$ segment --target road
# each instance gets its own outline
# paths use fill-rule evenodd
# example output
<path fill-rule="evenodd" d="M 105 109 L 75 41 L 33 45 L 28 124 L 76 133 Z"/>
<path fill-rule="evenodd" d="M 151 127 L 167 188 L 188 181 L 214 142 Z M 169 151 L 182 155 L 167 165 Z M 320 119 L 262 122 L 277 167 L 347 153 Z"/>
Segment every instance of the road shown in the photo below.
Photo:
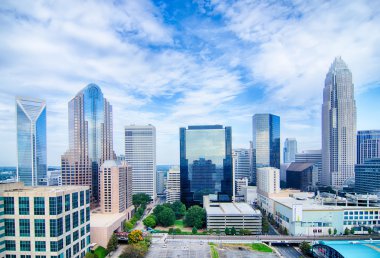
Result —
<path fill-rule="evenodd" d="M 294 247 L 290 246 L 271 246 L 276 249 L 283 257 L 288 258 L 296 258 L 303 257 L 303 255 L 298 252 Z"/>
<path fill-rule="evenodd" d="M 142 221 L 153 212 L 153 208 L 154 208 L 156 204 L 156 200 L 148 204 L 141 219 L 139 221 L 138 220 L 134 229 L 143 230 L 145 229 L 145 226 L 144 226 Z M 149 210 L 149 212 L 148 213 L 145 211 Z"/>

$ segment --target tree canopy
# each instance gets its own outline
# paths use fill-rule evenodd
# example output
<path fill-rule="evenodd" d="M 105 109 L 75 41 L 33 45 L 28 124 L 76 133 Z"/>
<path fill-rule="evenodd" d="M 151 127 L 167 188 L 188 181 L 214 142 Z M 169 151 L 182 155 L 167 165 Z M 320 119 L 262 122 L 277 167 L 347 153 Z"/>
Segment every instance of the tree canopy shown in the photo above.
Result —
<path fill-rule="evenodd" d="M 144 193 L 137 193 L 139 194 L 134 194 L 132 197 L 132 201 L 133 205 L 137 206 L 135 207 L 142 205 L 142 206 L 146 206 L 146 204 L 150 202 L 150 196 Z"/>
<path fill-rule="evenodd" d="M 112 234 L 112 235 L 109 241 L 108 240 L 107 248 L 108 252 L 111 252 L 116 250 L 117 249 L 118 241 L 118 240 L 115 234 Z"/>
<path fill-rule="evenodd" d="M 156 222 L 156 217 L 154 215 L 150 215 L 144 219 L 143 222 L 144 225 L 151 228 L 155 227 L 157 223 Z"/>
<path fill-rule="evenodd" d="M 175 201 L 171 206 L 171 207 L 175 214 L 177 220 L 178 219 L 179 219 L 185 215 L 186 211 L 186 207 L 183 203 L 179 201 Z"/>
<path fill-rule="evenodd" d="M 186 225 L 190 227 L 194 227 L 194 226 L 199 229 L 203 228 L 206 218 L 206 213 L 205 209 L 201 208 L 200 206 L 194 205 L 195 206 L 191 206 L 186 213 L 184 221 Z"/>
<path fill-rule="evenodd" d="M 163 207 L 161 211 L 160 211 L 156 217 L 157 219 L 158 224 L 163 225 L 161 226 L 167 227 L 173 225 L 175 222 L 175 214 L 173 210 L 167 207 Z"/>

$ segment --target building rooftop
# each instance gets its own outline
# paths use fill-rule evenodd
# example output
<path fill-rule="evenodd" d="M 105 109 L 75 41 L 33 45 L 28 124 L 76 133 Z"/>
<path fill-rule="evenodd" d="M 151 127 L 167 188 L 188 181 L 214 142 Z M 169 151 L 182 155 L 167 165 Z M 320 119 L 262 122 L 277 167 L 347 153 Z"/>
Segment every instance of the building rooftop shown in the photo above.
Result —
<path fill-rule="evenodd" d="M 210 203 L 210 206 L 206 207 L 206 213 L 210 215 L 259 215 L 260 211 L 253 209 L 251 206 L 246 203 Z"/>
<path fill-rule="evenodd" d="M 304 162 L 292 162 L 287 169 L 287 171 L 290 171 L 301 172 L 310 167 L 314 165 L 316 163 Z"/>
<path fill-rule="evenodd" d="M 353 258 L 360 257 L 371 258 L 380 257 L 380 240 L 363 240 L 359 241 L 320 241 L 319 244 L 325 245 L 336 250 L 338 252 L 345 258 Z"/>
<path fill-rule="evenodd" d="M 90 225 L 92 227 L 100 227 L 105 228 L 110 227 L 116 223 L 119 223 L 119 221 L 123 221 L 127 216 L 127 209 L 125 212 L 121 213 L 113 213 L 115 214 L 109 213 L 103 213 L 91 212 L 91 216 Z"/>
<path fill-rule="evenodd" d="M 61 192 L 68 191 L 75 191 L 89 189 L 89 187 L 87 186 L 68 185 L 60 186 L 39 186 L 35 187 L 25 186 L 22 184 L 18 183 L 14 183 L 12 184 L 0 184 L 0 190 L 2 190 L 5 192 L 16 192 L 20 193 L 27 192 L 58 192 L 63 191 Z"/>

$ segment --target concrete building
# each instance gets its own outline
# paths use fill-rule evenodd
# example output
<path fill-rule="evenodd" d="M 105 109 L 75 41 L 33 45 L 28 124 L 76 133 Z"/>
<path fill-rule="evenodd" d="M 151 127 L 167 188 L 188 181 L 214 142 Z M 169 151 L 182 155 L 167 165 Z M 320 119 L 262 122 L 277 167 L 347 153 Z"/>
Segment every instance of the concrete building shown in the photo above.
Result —
<path fill-rule="evenodd" d="M 204 196 L 204 207 L 206 211 L 207 217 L 207 229 L 219 230 L 223 232 L 226 228 L 230 228 L 234 227 L 237 231 L 237 232 L 241 229 L 247 229 L 251 231 L 251 234 L 257 234 L 257 235 L 262 233 L 262 216 L 259 210 L 254 210 L 249 204 L 245 203 L 239 203 L 233 202 L 225 203 L 211 202 L 208 196 Z"/>
<path fill-rule="evenodd" d="M 62 184 L 62 179 L 61 170 L 54 170 L 52 171 L 48 171 L 47 174 L 47 180 L 48 184 L 46 185 L 53 186 L 61 186 Z"/>
<path fill-rule="evenodd" d="M 347 258 L 355 258 L 359 257 L 372 258 L 376 258 L 380 256 L 380 251 L 378 247 L 380 246 L 380 240 L 375 240 L 369 239 L 371 240 L 366 240 L 344 241 L 341 240 L 337 241 L 319 241 L 313 244 L 312 249 L 312 256 L 320 258 L 329 258 L 334 257 L 338 258 L 342 257 Z"/>
<path fill-rule="evenodd" d="M 159 195 L 163 195 L 165 193 L 167 181 L 167 171 L 157 171 L 156 177 L 156 181 L 157 193 Z"/>
<path fill-rule="evenodd" d="M 243 196 L 243 193 L 242 188 L 248 186 L 248 178 L 243 178 L 235 180 L 235 199 L 238 196 Z"/>
<path fill-rule="evenodd" d="M 263 194 L 266 195 L 274 193 L 278 193 L 280 190 L 280 174 L 279 169 L 270 167 L 265 167 L 263 168 L 258 168 L 257 171 L 257 189 L 259 194 Z"/>
<path fill-rule="evenodd" d="M 16 97 L 16 115 L 17 137 L 17 179 L 25 184 L 25 185 L 30 186 L 44 185 L 47 175 L 47 154 L 46 131 L 46 103 L 44 100 Z"/>
<path fill-rule="evenodd" d="M 322 173 L 322 151 L 320 150 L 306 150 L 299 153 L 298 152 L 295 156 L 295 162 L 303 162 L 314 163 L 318 170 L 318 178 L 317 182 L 320 183 L 321 183 Z"/>
<path fill-rule="evenodd" d="M 318 170 L 314 163 L 306 163 L 294 162 L 292 163 L 291 163 L 286 172 L 287 174 L 286 179 L 287 177 L 286 184 L 287 188 L 298 189 L 302 191 L 311 191 L 315 190 L 317 181 L 318 179 Z"/>
<path fill-rule="evenodd" d="M 233 165 L 233 171 L 235 180 L 245 178 L 250 178 L 250 153 L 249 149 L 235 149 L 232 151 Z"/>
<path fill-rule="evenodd" d="M 168 171 L 167 176 L 167 185 L 166 200 L 168 203 L 172 203 L 176 201 L 180 201 L 181 196 L 180 195 L 180 173 L 179 168 L 172 168 Z"/>
<path fill-rule="evenodd" d="M 290 163 L 295 161 L 295 155 L 297 152 L 297 140 L 294 138 L 286 138 L 285 141 L 283 151 L 283 155 L 284 163 Z"/>
<path fill-rule="evenodd" d="M 366 130 L 364 131 L 358 131 L 357 134 L 357 164 L 362 164 L 368 159 L 376 158 L 380 158 L 380 130 Z"/>
<path fill-rule="evenodd" d="M 99 86 L 94 84 L 89 84 L 76 95 L 68 104 L 69 148 L 61 158 L 62 180 L 63 185 L 85 185 L 91 187 L 91 198 L 95 207 L 99 201 L 99 166 L 106 160 L 111 160 L 116 158 L 113 148 L 113 126 L 112 107 L 109 102 L 105 99 Z"/>
<path fill-rule="evenodd" d="M 366 194 L 364 193 L 376 194 L 380 193 L 380 158 L 373 158 L 371 159 L 367 159 L 361 164 L 355 165 L 355 192 Z"/>
<path fill-rule="evenodd" d="M 132 166 L 132 171 L 133 179 L 132 177 L 133 194 L 142 193 L 148 194 L 153 201 L 156 197 L 156 128 L 152 125 L 144 125 L 142 126 L 136 125 L 125 126 L 125 158 L 128 164 Z"/>
<path fill-rule="evenodd" d="M 255 186 L 244 186 L 246 187 L 242 187 L 243 196 L 244 198 L 244 202 L 248 203 L 248 204 L 252 205 L 257 203 L 257 187 Z"/>
<path fill-rule="evenodd" d="M 88 186 L 68 186 L 46 187 L 29 187 L 19 183 L 12 184 L 0 184 L 0 199 L 4 205 L 0 206 L 1 222 L 3 226 L 0 230 L 0 246 L 5 244 L 5 249 L 0 249 L 1 257 L 79 257 L 83 258 L 90 248 L 90 191 Z"/>
<path fill-rule="evenodd" d="M 322 184 L 328 186 L 332 186 L 336 188 L 341 188 L 345 180 L 354 177 L 354 166 L 356 163 L 356 105 L 354 97 L 354 86 L 352 82 L 352 74 L 344 61 L 340 57 L 336 57 L 329 70 L 326 76 L 325 85 L 323 92 L 322 119 Z"/>

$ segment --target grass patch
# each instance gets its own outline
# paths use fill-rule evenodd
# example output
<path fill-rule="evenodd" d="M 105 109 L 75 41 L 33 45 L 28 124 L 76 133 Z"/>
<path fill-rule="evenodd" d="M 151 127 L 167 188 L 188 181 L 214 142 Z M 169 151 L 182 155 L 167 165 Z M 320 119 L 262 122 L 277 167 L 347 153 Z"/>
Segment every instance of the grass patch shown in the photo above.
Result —
<path fill-rule="evenodd" d="M 261 252 L 273 252 L 273 250 L 271 248 L 264 244 L 260 243 L 255 243 L 247 245 L 250 246 L 252 250 L 258 251 Z"/>
<path fill-rule="evenodd" d="M 215 245 L 210 243 L 211 254 L 211 258 L 219 258 L 219 254 L 215 247 Z"/>
<path fill-rule="evenodd" d="M 178 228 L 183 229 L 184 225 L 183 220 L 176 220 L 174 226 Z"/>
<path fill-rule="evenodd" d="M 105 258 L 107 256 L 108 252 L 104 247 L 100 246 L 96 248 L 94 252 L 97 256 L 99 258 Z"/>

